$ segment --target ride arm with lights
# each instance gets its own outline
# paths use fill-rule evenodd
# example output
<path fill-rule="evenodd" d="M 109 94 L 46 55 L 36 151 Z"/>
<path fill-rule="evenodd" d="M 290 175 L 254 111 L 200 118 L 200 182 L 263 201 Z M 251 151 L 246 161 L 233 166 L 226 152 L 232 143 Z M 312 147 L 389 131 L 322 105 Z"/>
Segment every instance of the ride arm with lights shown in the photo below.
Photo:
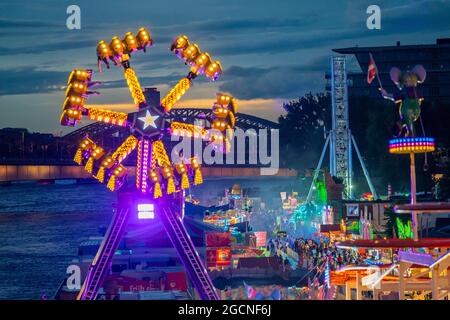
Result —
<path fill-rule="evenodd" d="M 181 99 L 181 98 L 191 86 L 191 79 L 193 78 L 185 77 L 180 80 L 169 92 L 161 101 L 160 106 L 165 109 L 163 110 L 167 113 L 170 111 L 177 101 Z"/>
<path fill-rule="evenodd" d="M 174 122 L 171 123 L 170 128 L 171 135 L 175 136 L 184 137 L 189 137 L 198 138 L 203 140 L 207 139 L 208 133 L 206 129 L 201 126 L 174 121 Z"/>
<path fill-rule="evenodd" d="M 110 124 L 121 126 L 125 126 L 129 125 L 128 117 L 128 113 L 114 111 L 92 107 L 86 107 L 83 105 L 82 107 L 74 108 L 69 106 L 64 107 L 61 115 L 60 122 L 62 125 L 69 126 L 73 126 L 82 120 L 82 116 L 87 116 L 91 120 L 97 121 L 105 123 Z"/>
<path fill-rule="evenodd" d="M 113 37 L 109 45 L 104 40 L 100 41 L 97 47 L 98 65 L 101 73 L 101 62 L 105 63 L 108 69 L 109 67 L 109 60 L 113 61 L 115 65 L 122 66 L 124 69 L 124 75 L 131 94 L 135 104 L 139 106 L 146 103 L 145 97 L 134 69 L 130 65 L 129 58 L 132 53 L 141 50 L 145 52 L 147 47 L 153 46 L 153 41 L 148 30 L 144 28 L 140 28 L 136 36 L 129 31 L 122 40 L 117 37 Z"/>
<path fill-rule="evenodd" d="M 208 133 L 209 141 L 223 147 L 222 151 L 225 153 L 229 152 L 231 148 L 231 142 L 233 138 L 234 134 L 234 129 L 236 120 L 237 106 L 234 97 L 219 93 L 217 95 L 217 101 L 214 103 L 210 119 L 211 124 L 211 128 Z"/>
<path fill-rule="evenodd" d="M 87 116 L 92 120 L 103 122 L 120 126 L 126 126 L 129 124 L 128 115 L 127 113 L 121 112 L 112 111 L 98 108 L 90 107 L 91 108 L 86 108 L 87 110 Z"/>
<path fill-rule="evenodd" d="M 94 85 L 98 84 L 98 82 L 92 82 L 92 69 L 74 69 L 70 74 L 68 78 L 67 87 L 65 94 L 65 99 L 62 108 L 62 113 L 60 119 L 61 125 L 68 126 L 73 126 L 81 120 L 82 116 L 87 114 L 87 110 L 84 105 L 86 99 L 89 95 L 97 92 L 88 91 L 88 88 Z"/>
<path fill-rule="evenodd" d="M 180 161 L 177 163 L 171 163 L 163 143 L 159 140 L 152 143 L 151 159 L 149 164 L 146 164 L 138 160 L 141 166 L 148 165 L 150 171 L 148 177 L 150 181 L 150 188 L 148 188 L 153 190 L 153 196 L 155 199 L 163 196 L 163 190 L 167 194 L 171 194 L 189 188 L 192 183 L 188 180 L 191 178 L 194 185 L 201 184 L 203 181 L 198 160 L 194 157 L 186 161 Z"/>
<path fill-rule="evenodd" d="M 211 128 L 206 128 L 196 125 L 177 122 L 175 121 L 171 123 L 170 130 L 172 135 L 176 136 L 202 139 L 223 147 L 222 152 L 229 152 L 231 147 L 231 141 L 233 138 L 233 130 L 236 122 L 235 115 L 237 111 L 237 106 L 233 97 L 225 94 L 218 93 L 216 102 L 213 105 L 211 114 L 206 118 L 211 124 Z"/>
<path fill-rule="evenodd" d="M 144 104 L 146 104 L 146 100 L 136 74 L 133 68 L 127 66 L 124 70 L 124 75 L 126 79 L 130 92 L 134 102 L 137 106 Z"/>
<path fill-rule="evenodd" d="M 96 144 L 91 139 L 86 138 L 81 142 L 73 160 L 78 164 L 84 166 L 84 169 L 88 172 L 101 183 L 106 183 L 108 188 L 112 191 L 114 191 L 120 188 L 126 180 L 127 173 L 127 169 L 121 164 L 126 158 L 136 147 L 138 140 L 131 134 L 113 154 L 107 154 L 104 149 Z"/>
<path fill-rule="evenodd" d="M 173 52 L 188 65 L 190 66 L 190 70 L 187 76 L 181 79 L 169 92 L 161 101 L 161 106 L 165 111 L 166 113 L 170 111 L 175 104 L 187 91 L 191 86 L 193 79 L 200 75 L 204 75 L 212 81 L 216 81 L 222 73 L 222 69 L 219 61 L 213 61 L 208 53 L 202 53 L 197 44 L 191 44 L 186 36 L 183 35 L 176 38 L 169 49 Z"/>
<path fill-rule="evenodd" d="M 81 120 L 83 116 L 88 116 L 90 119 L 106 123 L 122 126 L 126 126 L 128 123 L 128 113 L 112 111 L 98 108 L 85 106 L 86 100 L 90 94 L 99 94 L 96 92 L 88 91 L 88 88 L 99 83 L 100 82 L 91 82 L 92 78 L 92 70 L 86 70 L 74 69 L 71 73 L 68 79 L 68 86 L 66 92 L 66 98 L 63 104 L 60 120 L 61 125 L 66 126 L 74 126 Z"/>
<path fill-rule="evenodd" d="M 140 28 L 136 36 L 132 33 L 128 32 L 123 40 L 119 39 L 117 36 L 113 37 L 110 43 L 108 44 L 103 40 L 100 41 L 97 46 L 98 67 L 101 73 L 101 65 L 102 61 L 106 65 L 108 69 L 110 68 L 109 61 L 113 61 L 114 65 L 120 66 L 120 63 L 127 63 L 128 58 L 131 53 L 141 50 L 146 52 L 146 48 L 153 45 L 153 41 L 151 37 L 150 32 L 145 28 Z"/>

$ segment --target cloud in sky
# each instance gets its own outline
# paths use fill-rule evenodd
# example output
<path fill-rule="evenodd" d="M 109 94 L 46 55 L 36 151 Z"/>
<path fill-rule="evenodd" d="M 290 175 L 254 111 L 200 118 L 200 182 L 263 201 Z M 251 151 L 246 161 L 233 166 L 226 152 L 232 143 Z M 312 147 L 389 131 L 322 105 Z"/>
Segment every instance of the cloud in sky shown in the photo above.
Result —
<path fill-rule="evenodd" d="M 366 8 L 373 2 L 366 0 L 333 1 L 322 0 L 311 2 L 285 0 L 281 2 L 270 0 L 251 1 L 233 0 L 224 1 L 200 0 L 188 5 L 185 1 L 141 0 L 129 1 L 125 11 L 123 1 L 106 1 L 78 0 L 82 15 L 82 30 L 68 31 L 65 26 L 66 8 L 73 3 L 63 0 L 31 1 L 19 0 L 3 0 L 0 5 L 0 54 L 2 61 L 0 68 L 0 126 L 19 126 L 23 123 L 33 127 L 35 113 L 41 113 L 54 105 L 56 115 L 63 98 L 62 88 L 71 69 L 77 67 L 96 68 L 95 46 L 99 39 L 108 39 L 115 34 L 122 35 L 127 31 L 135 31 L 143 24 L 150 29 L 157 44 L 146 53 L 133 54 L 132 62 L 144 86 L 157 86 L 164 94 L 178 79 L 187 74 L 188 68 L 168 50 L 169 43 L 176 36 L 183 33 L 199 43 L 200 47 L 222 62 L 224 73 L 217 83 L 212 84 L 203 79 L 195 79 L 195 88 L 184 97 L 190 101 L 202 101 L 214 95 L 215 90 L 227 91 L 246 103 L 243 108 L 250 108 L 250 100 L 260 104 L 261 108 L 253 107 L 257 115 L 273 117 L 274 112 L 281 112 L 281 102 L 302 96 L 305 92 L 324 91 L 324 74 L 329 68 L 330 49 L 350 46 L 391 45 L 400 39 L 404 44 L 433 43 L 435 38 L 448 36 L 450 1 L 437 0 L 419 1 L 396 0 L 392 1 L 380 0 L 378 4 L 382 11 L 382 30 L 369 31 L 366 27 Z M 104 101 L 122 104 L 130 100 L 120 69 L 114 68 L 95 77 L 104 83 L 100 90 L 105 93 Z M 7 108 L 3 103 L 13 101 L 17 109 Z M 16 114 L 20 109 L 29 111 L 24 115 Z M 277 109 L 271 104 L 280 102 Z"/>
<path fill-rule="evenodd" d="M 220 89 L 234 94 L 243 99 L 272 98 L 286 98 L 297 97 L 309 91 L 322 91 L 325 84 L 323 66 L 325 64 L 323 60 L 329 61 L 329 57 L 312 60 L 309 64 L 275 66 L 269 67 L 248 67 L 232 66 L 223 73 L 227 75 L 219 86 Z"/>
<path fill-rule="evenodd" d="M 0 95 L 11 95 L 29 93 L 45 93 L 58 90 L 64 85 L 67 78 L 67 72 L 57 71 L 39 70 L 34 66 L 25 66 L 12 69 L 0 69 L 0 76 L 1 82 L 0 91 Z"/>

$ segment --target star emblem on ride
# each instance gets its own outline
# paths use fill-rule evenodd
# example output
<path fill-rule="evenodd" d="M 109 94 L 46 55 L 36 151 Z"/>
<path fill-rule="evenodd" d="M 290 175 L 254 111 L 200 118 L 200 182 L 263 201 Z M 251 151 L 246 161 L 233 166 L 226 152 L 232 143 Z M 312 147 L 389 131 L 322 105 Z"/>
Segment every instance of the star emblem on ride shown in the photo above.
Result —
<path fill-rule="evenodd" d="M 164 114 L 162 110 L 158 110 L 159 107 L 150 106 L 148 107 L 142 108 L 135 114 L 133 120 L 132 118 L 131 132 L 136 135 L 149 138 L 153 140 L 159 139 L 164 132 L 167 125 L 167 121 Z"/>
<path fill-rule="evenodd" d="M 138 117 L 138 121 L 139 120 L 143 122 L 143 128 L 141 129 L 145 130 L 150 126 L 156 129 L 157 127 L 156 123 L 155 125 L 155 120 L 156 120 L 160 117 L 158 116 L 152 116 L 148 110 L 146 110 L 146 113 L 144 117 Z"/>

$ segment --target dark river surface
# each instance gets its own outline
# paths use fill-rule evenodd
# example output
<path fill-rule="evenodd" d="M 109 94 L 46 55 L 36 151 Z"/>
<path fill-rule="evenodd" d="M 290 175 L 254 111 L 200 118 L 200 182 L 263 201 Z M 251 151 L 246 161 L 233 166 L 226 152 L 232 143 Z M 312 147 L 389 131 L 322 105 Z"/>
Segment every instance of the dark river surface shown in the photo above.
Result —
<path fill-rule="evenodd" d="M 100 225 L 108 224 L 112 213 L 111 204 L 116 196 L 101 185 L 94 184 L 78 185 L 57 185 L 17 184 L 10 186 L 0 186 L 0 299 L 40 299 L 43 292 L 48 298 L 52 298 L 65 276 L 66 269 L 72 259 L 76 257 L 79 243 L 92 235 L 98 235 L 98 229 Z"/>
<path fill-rule="evenodd" d="M 116 200 L 116 195 L 107 190 L 104 185 L 95 184 L 53 184 L 41 185 L 34 183 L 22 183 L 5 186 L 0 185 L 0 299 L 41 299 L 43 292 L 50 300 L 65 277 L 67 267 L 73 259 L 77 257 L 78 245 L 89 237 L 99 235 L 99 227 L 109 224 L 112 214 L 112 205 Z M 195 188 L 195 196 L 202 201 L 203 206 L 217 204 L 218 197 L 224 193 L 225 188 L 230 188 L 237 181 L 243 188 L 257 188 L 262 198 L 279 198 L 279 191 L 291 184 L 292 180 L 272 178 L 260 180 L 233 178 L 207 181 L 202 185 Z"/>

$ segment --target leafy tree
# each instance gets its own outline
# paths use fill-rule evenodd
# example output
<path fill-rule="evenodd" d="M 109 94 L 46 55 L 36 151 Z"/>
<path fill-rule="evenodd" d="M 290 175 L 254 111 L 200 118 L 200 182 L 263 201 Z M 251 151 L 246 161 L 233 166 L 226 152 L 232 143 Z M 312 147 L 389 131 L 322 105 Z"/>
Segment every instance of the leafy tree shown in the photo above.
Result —
<path fill-rule="evenodd" d="M 283 104 L 286 114 L 279 118 L 280 128 L 281 159 L 282 164 L 298 170 L 301 174 L 307 169 L 313 168 L 317 164 L 318 158 L 325 142 L 324 133 L 331 128 L 331 102 L 330 95 L 326 93 L 310 93 L 298 99 Z"/>

